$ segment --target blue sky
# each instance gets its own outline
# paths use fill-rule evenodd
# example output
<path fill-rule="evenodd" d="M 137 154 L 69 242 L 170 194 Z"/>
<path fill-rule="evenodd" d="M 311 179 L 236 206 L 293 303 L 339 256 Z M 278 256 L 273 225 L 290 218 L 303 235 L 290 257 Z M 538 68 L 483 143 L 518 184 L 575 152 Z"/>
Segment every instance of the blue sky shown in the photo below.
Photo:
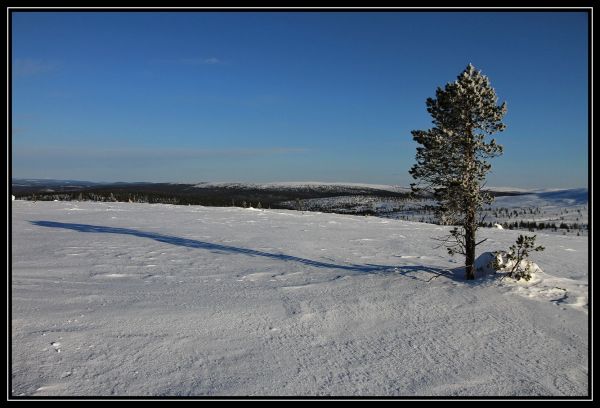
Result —
<path fill-rule="evenodd" d="M 417 147 L 409 131 L 432 127 L 424 101 L 435 94 L 435 88 L 451 81 L 470 63 L 489 77 L 501 101 L 507 101 L 506 131 L 493 136 L 505 147 L 504 155 L 493 160 L 488 185 L 524 187 L 586 187 L 588 182 L 588 37 L 587 14 L 580 12 L 123 12 L 13 12 L 12 16 L 12 177 L 75 179 L 95 181 L 161 181 L 184 182 L 207 181 L 332 181 L 409 185 Z"/>

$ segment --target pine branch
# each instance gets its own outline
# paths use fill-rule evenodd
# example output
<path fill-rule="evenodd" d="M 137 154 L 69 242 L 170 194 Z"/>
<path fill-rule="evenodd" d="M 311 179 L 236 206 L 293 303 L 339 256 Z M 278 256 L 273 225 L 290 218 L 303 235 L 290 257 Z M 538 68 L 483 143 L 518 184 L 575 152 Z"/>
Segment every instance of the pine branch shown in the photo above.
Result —
<path fill-rule="evenodd" d="M 477 246 L 484 242 L 488 240 L 488 238 L 486 238 L 482 240 L 475 244 L 475 246 Z"/>

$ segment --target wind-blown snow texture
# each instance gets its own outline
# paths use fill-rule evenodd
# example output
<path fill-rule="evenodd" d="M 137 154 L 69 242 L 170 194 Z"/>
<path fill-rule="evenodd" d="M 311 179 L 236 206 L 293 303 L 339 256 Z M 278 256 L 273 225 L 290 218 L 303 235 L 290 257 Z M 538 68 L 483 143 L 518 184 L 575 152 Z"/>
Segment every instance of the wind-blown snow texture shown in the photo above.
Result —
<path fill-rule="evenodd" d="M 173 395 L 282 396 L 394 396 L 465 395 L 488 396 L 586 396 L 588 388 L 587 238 L 539 234 L 537 242 L 547 249 L 531 257 L 545 272 L 528 283 L 500 282 L 492 277 L 467 282 L 459 275 L 461 258 L 451 259 L 430 238 L 447 232 L 447 227 L 370 217 L 288 211 L 120 203 L 30 202 L 12 201 L 12 395 L 143 396 Z M 477 252 L 508 249 L 520 232 L 481 228 L 479 236 L 489 238 Z"/>

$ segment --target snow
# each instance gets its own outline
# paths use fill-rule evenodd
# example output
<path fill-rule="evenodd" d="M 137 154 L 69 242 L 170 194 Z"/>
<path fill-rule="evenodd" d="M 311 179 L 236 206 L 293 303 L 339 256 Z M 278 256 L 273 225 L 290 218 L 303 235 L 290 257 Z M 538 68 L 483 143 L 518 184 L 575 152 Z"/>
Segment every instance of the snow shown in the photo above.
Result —
<path fill-rule="evenodd" d="M 579 189 L 545 190 L 539 190 L 529 193 L 516 196 L 507 196 L 495 197 L 494 206 L 515 207 L 523 207 L 546 206 L 553 205 L 568 206 L 583 205 L 588 203 L 588 188 L 581 188 Z"/>
<path fill-rule="evenodd" d="M 544 270 L 529 282 L 500 280 L 491 275 L 474 281 L 463 281 L 460 257 L 451 258 L 430 238 L 447 234 L 449 227 L 373 217 L 275 210 L 119 203 L 16 201 L 12 203 L 12 395 L 141 396 L 541 396 L 586 396 L 588 388 L 588 238 L 538 233 L 536 242 L 547 249 L 530 257 Z M 477 239 L 489 238 L 478 248 L 480 253 L 507 249 L 522 231 L 481 229 Z"/>
<path fill-rule="evenodd" d="M 529 230 L 530 226 L 518 226 L 519 222 L 545 224 L 540 230 L 550 233 L 570 235 L 588 235 L 588 191 L 586 187 L 582 189 L 556 190 L 544 190 L 530 191 L 526 194 L 504 196 L 496 197 L 491 206 L 487 206 L 482 213 L 484 222 L 493 222 L 496 228 L 520 229 Z M 435 223 L 435 216 L 431 206 L 436 205 L 432 199 L 408 199 L 404 197 L 386 197 L 360 194 L 356 191 L 351 195 L 335 196 L 335 191 L 331 190 L 333 196 L 321 198 L 304 199 L 299 202 L 293 200 L 280 203 L 285 208 L 351 214 L 363 213 L 375 213 L 380 216 L 410 221 L 429 222 Z M 516 188 L 505 187 L 492 189 L 496 191 L 515 192 Z M 556 226 L 555 232 L 552 226 Z"/>
<path fill-rule="evenodd" d="M 491 264 L 496 260 L 496 255 L 492 252 L 484 252 L 476 259 L 474 264 L 475 266 L 476 272 L 478 276 L 485 275 L 491 275 L 496 273 L 496 271 Z"/>
<path fill-rule="evenodd" d="M 516 263 L 514 260 L 509 260 L 506 251 L 498 251 L 497 253 L 485 252 L 478 257 L 475 262 L 475 267 L 478 272 L 484 275 L 487 275 L 497 273 L 508 272 L 512 270 Z M 536 263 L 530 260 L 524 259 L 519 262 L 519 268 L 524 271 L 527 271 L 535 277 L 534 281 L 541 282 L 540 275 L 544 272 Z M 495 269 L 492 265 L 495 260 L 499 268 Z"/>
<path fill-rule="evenodd" d="M 283 190 L 288 189 L 292 190 L 305 189 L 331 190 L 342 189 L 366 189 L 405 193 L 411 191 L 410 188 L 394 185 L 371 184 L 365 183 L 324 182 L 312 181 L 306 182 L 282 182 L 260 183 L 221 182 L 204 182 L 196 184 L 195 187 L 200 188 L 218 187 L 223 188 L 252 189 L 271 190 L 269 189 Z"/>

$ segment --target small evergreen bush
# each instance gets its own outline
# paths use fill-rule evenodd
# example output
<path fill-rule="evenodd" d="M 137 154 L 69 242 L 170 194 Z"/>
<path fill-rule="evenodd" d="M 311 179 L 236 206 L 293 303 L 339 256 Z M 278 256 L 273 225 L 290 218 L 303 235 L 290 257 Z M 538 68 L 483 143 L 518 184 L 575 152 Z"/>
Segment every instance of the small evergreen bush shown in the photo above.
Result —
<path fill-rule="evenodd" d="M 531 275 L 534 270 L 534 263 L 528 259 L 529 253 L 533 251 L 537 252 L 546 249 L 542 246 L 535 246 L 536 235 L 530 236 L 519 235 L 515 244 L 510 247 L 508 252 L 501 251 L 495 253 L 496 256 L 493 265 L 494 269 L 497 270 L 508 269 L 506 276 L 511 277 L 518 281 L 521 279 L 528 281 L 531 279 Z"/>

